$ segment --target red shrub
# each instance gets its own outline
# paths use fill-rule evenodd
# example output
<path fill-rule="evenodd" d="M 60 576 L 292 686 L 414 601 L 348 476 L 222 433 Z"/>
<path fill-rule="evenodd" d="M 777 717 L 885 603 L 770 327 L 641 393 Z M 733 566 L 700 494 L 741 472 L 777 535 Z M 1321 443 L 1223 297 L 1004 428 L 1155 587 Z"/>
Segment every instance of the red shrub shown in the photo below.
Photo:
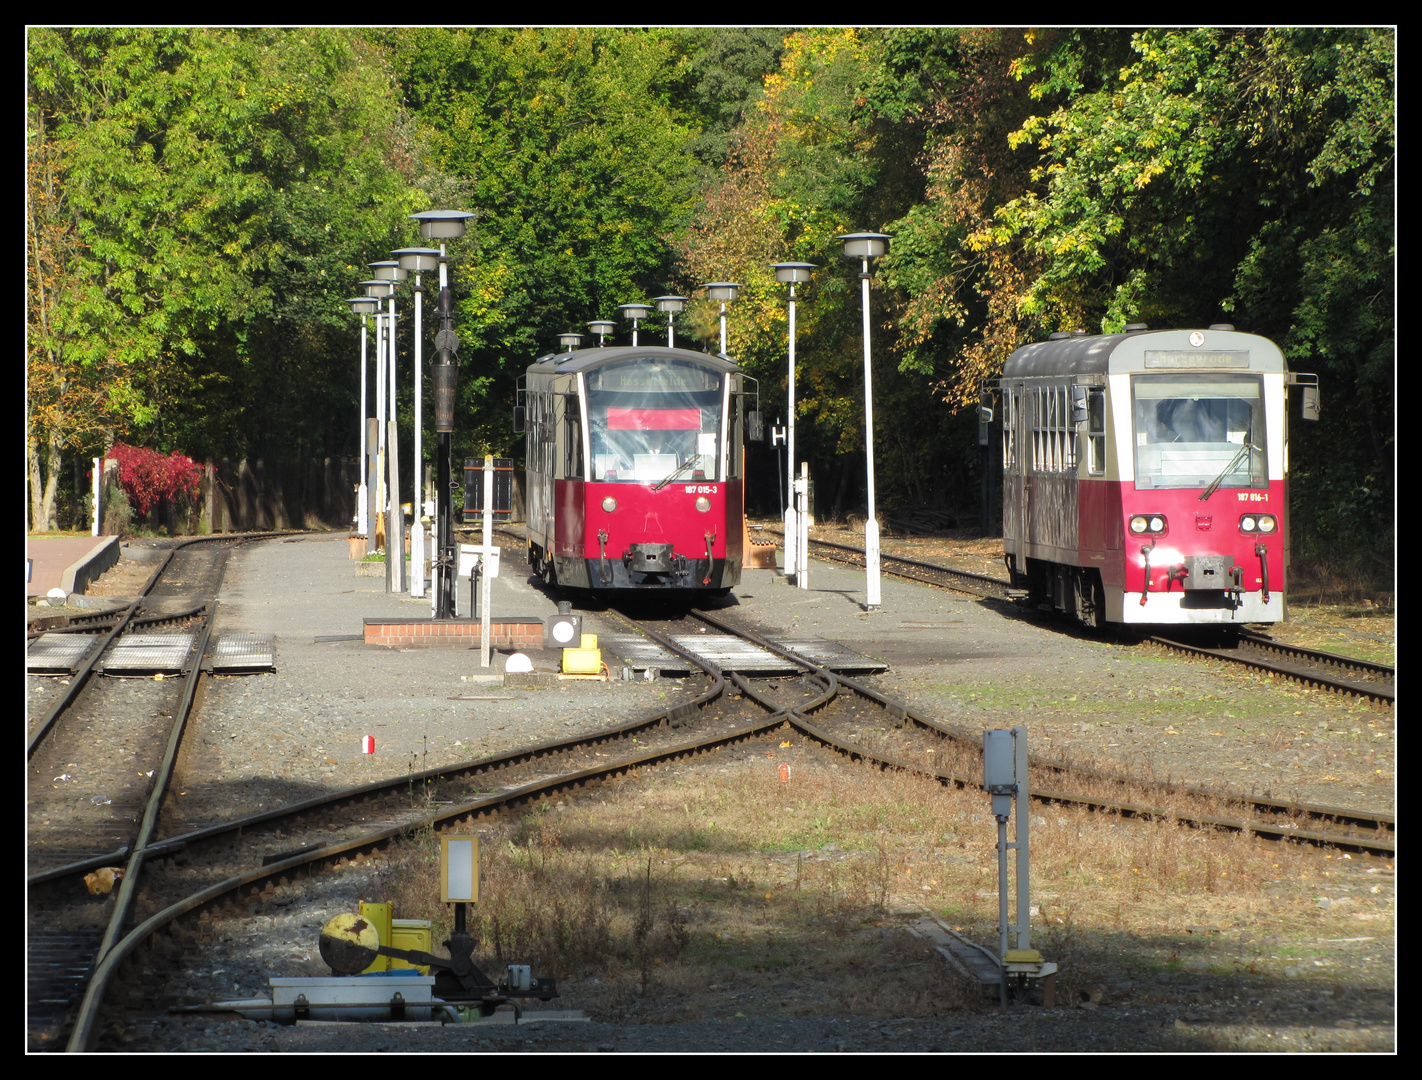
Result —
<path fill-rule="evenodd" d="M 133 506 L 144 516 L 162 499 L 174 500 L 180 495 L 194 496 L 199 490 L 203 469 L 186 456 L 178 453 L 165 456 L 151 449 L 131 447 L 117 442 L 107 456 L 118 463 L 118 481 Z"/>

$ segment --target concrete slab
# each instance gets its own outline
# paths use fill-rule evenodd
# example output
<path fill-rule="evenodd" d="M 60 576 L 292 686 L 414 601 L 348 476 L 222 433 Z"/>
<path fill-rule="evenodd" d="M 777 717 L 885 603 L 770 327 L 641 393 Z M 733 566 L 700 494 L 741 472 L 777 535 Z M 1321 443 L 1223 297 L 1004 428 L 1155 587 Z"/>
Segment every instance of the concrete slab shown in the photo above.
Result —
<path fill-rule="evenodd" d="M 27 537 L 27 558 L 32 561 L 26 595 L 30 597 L 43 597 L 53 588 L 63 588 L 66 593 L 83 593 L 90 582 L 115 564 L 119 557 L 119 538 L 115 536 L 96 537 L 80 536 L 76 537 Z"/>

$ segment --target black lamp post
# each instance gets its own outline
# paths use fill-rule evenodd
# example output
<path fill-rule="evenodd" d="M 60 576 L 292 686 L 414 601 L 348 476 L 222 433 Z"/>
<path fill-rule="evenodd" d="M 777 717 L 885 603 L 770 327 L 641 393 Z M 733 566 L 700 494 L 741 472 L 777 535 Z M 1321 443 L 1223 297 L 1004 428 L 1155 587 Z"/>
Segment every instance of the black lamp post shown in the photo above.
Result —
<path fill-rule="evenodd" d="M 459 342 L 453 329 L 454 311 L 448 280 L 445 240 L 463 237 L 467 220 L 475 215 L 463 211 L 435 210 L 409 215 L 419 223 L 422 237 L 440 243 L 440 291 L 437 309 L 439 328 L 435 338 L 437 357 L 433 370 L 434 379 L 437 445 L 436 520 L 436 549 L 434 563 L 434 618 L 453 618 L 455 610 L 455 583 L 458 559 L 453 537 L 451 495 L 451 450 L 457 378 L 456 356 Z"/>

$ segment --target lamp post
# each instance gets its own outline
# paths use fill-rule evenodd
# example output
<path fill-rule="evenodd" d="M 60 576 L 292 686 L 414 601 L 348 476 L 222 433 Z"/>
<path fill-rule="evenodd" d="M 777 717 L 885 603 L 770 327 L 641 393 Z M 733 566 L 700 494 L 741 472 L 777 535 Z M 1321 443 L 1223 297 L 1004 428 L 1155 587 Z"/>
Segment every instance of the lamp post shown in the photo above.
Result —
<path fill-rule="evenodd" d="M 375 320 L 375 354 L 376 425 L 374 482 L 375 488 L 373 504 L 375 516 L 371 537 L 385 536 L 385 488 L 384 465 L 387 453 L 386 438 L 386 347 L 387 343 L 386 318 L 380 303 L 393 293 L 395 286 L 393 281 L 382 279 L 369 279 L 360 283 L 367 297 L 376 301 Z"/>
<path fill-rule="evenodd" d="M 559 335 L 558 340 L 559 345 L 565 348 L 569 354 L 576 350 L 583 339 L 583 335 L 575 332 L 570 332 Z"/>
<path fill-rule="evenodd" d="M 706 290 L 709 299 L 720 302 L 720 355 L 727 356 L 726 303 L 735 299 L 737 291 L 742 286 L 738 283 L 724 282 L 706 283 L 700 287 Z"/>
<path fill-rule="evenodd" d="M 668 315 L 668 348 L 674 348 L 674 320 L 675 314 L 684 312 L 688 298 L 674 295 L 668 295 L 655 298 L 654 303 L 658 311 Z"/>
<path fill-rule="evenodd" d="M 399 497 L 400 489 L 398 467 L 399 456 L 396 442 L 398 429 L 397 390 L 397 333 L 396 293 L 398 285 L 409 276 L 396 260 L 368 263 L 377 279 L 391 283 L 388 298 L 387 347 L 387 437 L 386 469 L 388 473 L 386 488 L 388 504 L 386 522 L 387 553 L 386 568 L 387 592 L 404 592 L 404 521 Z"/>
<path fill-rule="evenodd" d="M 597 334 L 599 339 L 598 343 L 599 347 L 603 346 L 605 337 L 614 333 L 616 329 L 616 324 L 609 320 L 593 320 L 587 324 L 592 333 Z"/>
<path fill-rule="evenodd" d="M 802 494 L 807 498 L 808 492 L 797 492 L 795 480 L 796 459 L 795 452 L 796 300 L 795 288 L 797 283 L 809 282 L 814 265 L 800 262 L 772 263 L 777 281 L 789 284 L 788 315 L 787 450 L 789 460 L 787 491 L 791 492 L 790 505 L 784 511 L 786 575 L 794 575 L 798 587 L 808 588 L 807 544 L 808 518 L 797 497 Z"/>
<path fill-rule="evenodd" d="M 867 586 L 866 609 L 872 611 L 880 607 L 880 563 L 879 534 L 875 504 L 871 357 L 869 296 L 871 275 L 870 260 L 884 255 L 891 236 L 884 234 L 866 232 L 840 235 L 837 239 L 843 242 L 843 252 L 846 257 L 861 259 L 863 345 L 864 349 L 866 460 L 867 475 L 866 568 Z"/>
<path fill-rule="evenodd" d="M 637 334 L 638 322 L 648 316 L 652 309 L 650 305 L 638 303 L 621 304 L 618 309 L 623 312 L 624 317 L 633 323 L 632 344 L 634 348 L 638 346 Z"/>
<path fill-rule="evenodd" d="M 454 593 L 458 554 L 453 541 L 450 482 L 451 472 L 451 447 L 457 378 L 456 356 L 459 342 L 452 326 L 454 318 L 453 302 L 448 283 L 446 240 L 462 237 L 471 213 L 462 211 L 434 210 L 409 215 L 419 223 L 423 239 L 439 241 L 440 294 L 437 310 L 440 327 L 435 339 L 438 357 L 433 370 L 435 393 L 437 445 L 436 516 L 436 549 L 434 563 L 433 613 L 435 618 L 452 618 L 455 610 Z"/>
<path fill-rule="evenodd" d="M 361 316 L 360 358 L 361 384 L 360 417 L 360 480 L 357 497 L 357 531 L 360 535 L 369 536 L 369 524 L 366 505 L 368 493 L 366 477 L 368 400 L 367 395 L 367 316 L 378 311 L 378 301 L 367 296 L 347 300 L 352 312 Z"/>
<path fill-rule="evenodd" d="M 422 318 L 423 296 L 421 274 L 439 268 L 439 250 L 430 248 L 404 248 L 391 251 L 401 268 L 414 275 L 414 440 L 413 459 L 415 526 L 411 547 L 410 595 L 414 598 L 424 597 L 425 526 L 429 521 L 424 509 L 425 492 L 422 439 L 422 394 L 423 372 L 422 349 Z"/>

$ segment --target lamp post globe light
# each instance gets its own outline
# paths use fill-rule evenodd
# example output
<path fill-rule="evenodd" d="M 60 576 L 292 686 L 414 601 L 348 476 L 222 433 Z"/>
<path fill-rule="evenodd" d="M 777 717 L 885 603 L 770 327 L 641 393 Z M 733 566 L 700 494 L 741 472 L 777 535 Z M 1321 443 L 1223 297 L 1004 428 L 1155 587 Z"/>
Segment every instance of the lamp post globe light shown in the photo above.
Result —
<path fill-rule="evenodd" d="M 583 338 L 582 334 L 574 332 L 570 332 L 559 335 L 558 340 L 558 344 L 570 353 L 577 349 Z"/>
<path fill-rule="evenodd" d="M 685 310 L 689 298 L 673 295 L 668 295 L 655 298 L 653 302 L 659 312 L 667 314 L 668 318 L 668 348 L 674 348 L 674 315 Z"/>
<path fill-rule="evenodd" d="M 708 298 L 720 302 L 720 355 L 727 356 L 726 309 L 726 303 L 735 300 L 737 291 L 742 286 L 738 283 L 726 282 L 717 282 L 701 285 L 706 290 Z"/>
<path fill-rule="evenodd" d="M 366 503 L 368 494 L 366 474 L 368 401 L 367 394 L 367 316 L 375 313 L 379 307 L 378 301 L 369 297 L 360 297 L 347 300 L 353 314 L 361 315 L 360 360 L 361 382 L 360 417 L 360 482 L 358 486 L 356 528 L 359 535 L 370 537 Z"/>
<path fill-rule="evenodd" d="M 430 514 L 425 508 L 426 496 L 423 459 L 422 385 L 423 381 L 422 328 L 423 293 L 420 274 L 438 269 L 440 252 L 436 248 L 402 248 L 390 252 L 403 270 L 414 275 L 414 439 L 413 460 L 415 528 L 411 544 L 410 596 L 414 598 L 424 597 L 425 524 Z"/>
<path fill-rule="evenodd" d="M 410 215 L 419 224 L 422 238 L 439 242 L 439 269 L 440 293 L 437 308 L 440 328 L 435 339 L 438 356 L 433 371 L 435 391 L 437 448 L 436 455 L 436 542 L 432 604 L 434 618 L 453 618 L 457 551 L 454 545 L 451 510 L 451 447 L 456 388 L 458 339 L 453 329 L 454 311 L 448 280 L 446 241 L 463 237 L 471 212 L 451 210 L 432 210 Z"/>
<path fill-rule="evenodd" d="M 587 324 L 592 333 L 597 334 L 599 339 L 598 343 L 599 347 L 603 346 L 605 337 L 613 334 L 616 329 L 616 324 L 610 320 L 593 320 Z"/>
<path fill-rule="evenodd" d="M 639 321 L 646 318 L 650 313 L 652 309 L 650 305 L 638 303 L 619 304 L 619 310 L 623 312 L 623 316 L 633 323 L 632 345 L 637 348 L 637 331 Z"/>
<path fill-rule="evenodd" d="M 875 504 L 871 357 L 869 296 L 871 275 L 870 262 L 885 254 L 891 235 L 865 232 L 846 234 L 837 237 L 843 244 L 844 257 L 861 260 L 863 346 L 864 353 L 866 465 L 867 473 L 866 570 L 867 584 L 866 609 L 872 611 L 880 607 L 880 564 L 879 533 Z"/>
<path fill-rule="evenodd" d="M 796 284 L 808 282 L 816 265 L 802 262 L 771 263 L 777 281 L 789 285 L 788 314 L 787 449 L 788 463 L 787 490 L 790 494 L 790 504 L 784 512 L 786 575 L 795 575 L 796 585 L 808 589 L 807 543 L 808 516 L 801 511 L 809 509 L 800 505 L 800 497 L 809 493 L 797 491 L 795 479 L 796 462 L 795 449 L 796 307 Z"/>

